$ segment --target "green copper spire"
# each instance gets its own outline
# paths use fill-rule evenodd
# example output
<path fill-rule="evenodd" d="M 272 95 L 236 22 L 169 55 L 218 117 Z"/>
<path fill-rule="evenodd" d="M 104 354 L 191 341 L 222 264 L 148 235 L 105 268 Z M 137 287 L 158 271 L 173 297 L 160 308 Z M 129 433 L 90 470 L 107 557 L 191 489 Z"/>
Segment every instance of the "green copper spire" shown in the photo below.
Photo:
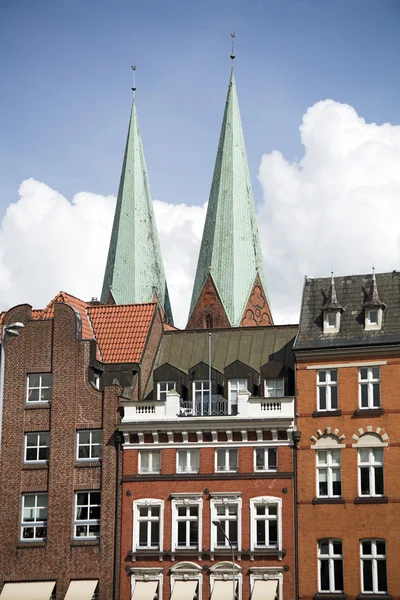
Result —
<path fill-rule="evenodd" d="M 230 80 L 215 166 L 193 291 L 190 312 L 191 316 L 207 278 L 210 274 L 231 326 L 239 326 L 253 287 L 257 274 L 266 294 L 262 257 L 257 227 L 254 203 L 248 166 L 233 67 Z"/>
<path fill-rule="evenodd" d="M 111 293 L 116 304 L 144 303 L 152 301 L 155 293 L 164 309 L 167 319 L 172 323 L 172 314 L 164 270 L 144 154 L 135 102 L 133 101 L 128 134 L 109 249 L 101 298 L 106 303 Z"/>

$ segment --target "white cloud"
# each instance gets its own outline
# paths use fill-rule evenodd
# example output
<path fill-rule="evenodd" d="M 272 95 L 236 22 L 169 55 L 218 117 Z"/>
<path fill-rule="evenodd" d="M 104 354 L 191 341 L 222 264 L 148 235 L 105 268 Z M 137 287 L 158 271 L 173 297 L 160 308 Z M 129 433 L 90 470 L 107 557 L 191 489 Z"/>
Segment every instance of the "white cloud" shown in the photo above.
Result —
<path fill-rule="evenodd" d="M 266 265 L 266 273 L 275 322 L 297 322 L 304 276 L 327 276 L 332 269 L 337 274 L 370 272 L 373 262 L 378 271 L 391 270 L 400 265 L 400 126 L 366 124 L 351 106 L 328 100 L 316 104 L 307 111 L 300 129 L 305 156 L 299 161 L 288 162 L 278 150 L 262 157 L 259 175 L 265 199 L 259 210 L 259 228 Z M 43 307 L 61 289 L 87 300 L 100 294 L 116 198 L 81 192 L 70 201 L 44 183 L 30 179 L 21 183 L 19 200 L 9 206 L 0 229 L 0 308 L 7 308 L 21 302 L 28 302 L 37 308 Z M 206 207 L 171 205 L 156 199 L 154 204 L 176 325 L 185 327 Z"/>

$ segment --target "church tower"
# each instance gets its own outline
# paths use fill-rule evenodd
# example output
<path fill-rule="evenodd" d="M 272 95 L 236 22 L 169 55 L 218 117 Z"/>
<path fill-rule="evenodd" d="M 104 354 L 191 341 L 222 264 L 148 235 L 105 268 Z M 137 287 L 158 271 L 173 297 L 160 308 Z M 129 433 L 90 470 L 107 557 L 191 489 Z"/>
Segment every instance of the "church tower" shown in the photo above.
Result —
<path fill-rule="evenodd" d="M 157 298 L 164 312 L 167 321 L 173 322 L 168 290 L 164 270 L 144 154 L 135 101 L 134 98 L 132 108 L 123 164 L 113 225 L 101 297 L 103 303 L 129 304 L 150 302 Z"/>
<path fill-rule="evenodd" d="M 233 67 L 232 67 L 226 103 L 202 240 L 193 290 L 187 329 L 248 326 L 263 326 L 274 325 L 268 300 L 253 198 Z"/>

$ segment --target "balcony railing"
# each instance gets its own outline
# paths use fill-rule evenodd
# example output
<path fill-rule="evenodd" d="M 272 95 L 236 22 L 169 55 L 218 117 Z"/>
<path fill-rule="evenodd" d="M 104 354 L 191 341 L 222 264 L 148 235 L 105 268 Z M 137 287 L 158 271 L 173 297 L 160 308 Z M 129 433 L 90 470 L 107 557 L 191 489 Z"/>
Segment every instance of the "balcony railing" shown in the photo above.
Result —
<path fill-rule="evenodd" d="M 190 401 L 180 399 L 180 416 L 218 416 L 237 415 L 237 405 L 230 402 L 221 395 L 213 395 L 211 397 L 203 395 L 205 396 L 196 396 L 194 400 Z"/>

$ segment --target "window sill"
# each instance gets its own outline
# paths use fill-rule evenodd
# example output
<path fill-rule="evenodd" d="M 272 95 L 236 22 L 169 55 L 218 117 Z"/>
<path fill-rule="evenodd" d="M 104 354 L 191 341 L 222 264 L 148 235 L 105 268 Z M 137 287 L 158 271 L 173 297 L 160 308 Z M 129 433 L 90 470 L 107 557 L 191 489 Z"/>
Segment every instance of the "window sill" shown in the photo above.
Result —
<path fill-rule="evenodd" d="M 379 496 L 375 497 L 358 497 L 354 498 L 354 504 L 381 504 L 388 503 L 388 497 L 386 496 Z"/>
<path fill-rule="evenodd" d="M 326 417 L 330 417 L 341 416 L 341 410 L 335 410 L 317 411 L 319 410 L 312 412 L 312 416 L 313 418 Z"/>
<path fill-rule="evenodd" d="M 94 468 L 101 467 L 101 459 L 99 460 L 91 460 L 83 461 L 85 460 L 76 461 L 74 466 L 77 468 Z"/>
<path fill-rule="evenodd" d="M 29 410 L 38 409 L 48 409 L 51 407 L 51 403 L 47 402 L 39 402 L 35 403 L 34 402 L 30 403 L 26 403 L 25 405 L 25 409 Z"/>
<path fill-rule="evenodd" d="M 383 408 L 362 408 L 354 411 L 353 416 L 356 417 L 367 417 L 371 416 L 371 417 L 383 415 L 385 412 Z"/>
<path fill-rule="evenodd" d="M 22 468 L 24 470 L 48 470 L 49 466 L 48 461 L 42 462 L 35 462 L 31 461 L 33 462 L 24 462 Z"/>
<path fill-rule="evenodd" d="M 348 596 L 345 594 L 341 592 L 319 592 L 319 593 L 313 595 L 313 600 L 347 600 Z"/>
<path fill-rule="evenodd" d="M 40 541 L 34 541 L 30 542 L 24 541 L 20 541 L 17 545 L 17 549 L 34 548 L 41 548 L 46 546 L 46 542 L 47 541 L 44 540 Z"/>
<path fill-rule="evenodd" d="M 377 594 L 373 593 L 363 593 L 356 596 L 356 600 L 392 600 L 392 596 L 386 593 L 381 593 Z"/>
<path fill-rule="evenodd" d="M 74 539 L 70 542 L 70 546 L 74 547 L 83 546 L 98 546 L 101 540 L 97 539 L 86 539 L 84 540 Z"/>
<path fill-rule="evenodd" d="M 331 497 L 314 497 L 312 501 L 312 504 L 346 504 L 346 500 L 344 498 L 340 497 Z"/>

